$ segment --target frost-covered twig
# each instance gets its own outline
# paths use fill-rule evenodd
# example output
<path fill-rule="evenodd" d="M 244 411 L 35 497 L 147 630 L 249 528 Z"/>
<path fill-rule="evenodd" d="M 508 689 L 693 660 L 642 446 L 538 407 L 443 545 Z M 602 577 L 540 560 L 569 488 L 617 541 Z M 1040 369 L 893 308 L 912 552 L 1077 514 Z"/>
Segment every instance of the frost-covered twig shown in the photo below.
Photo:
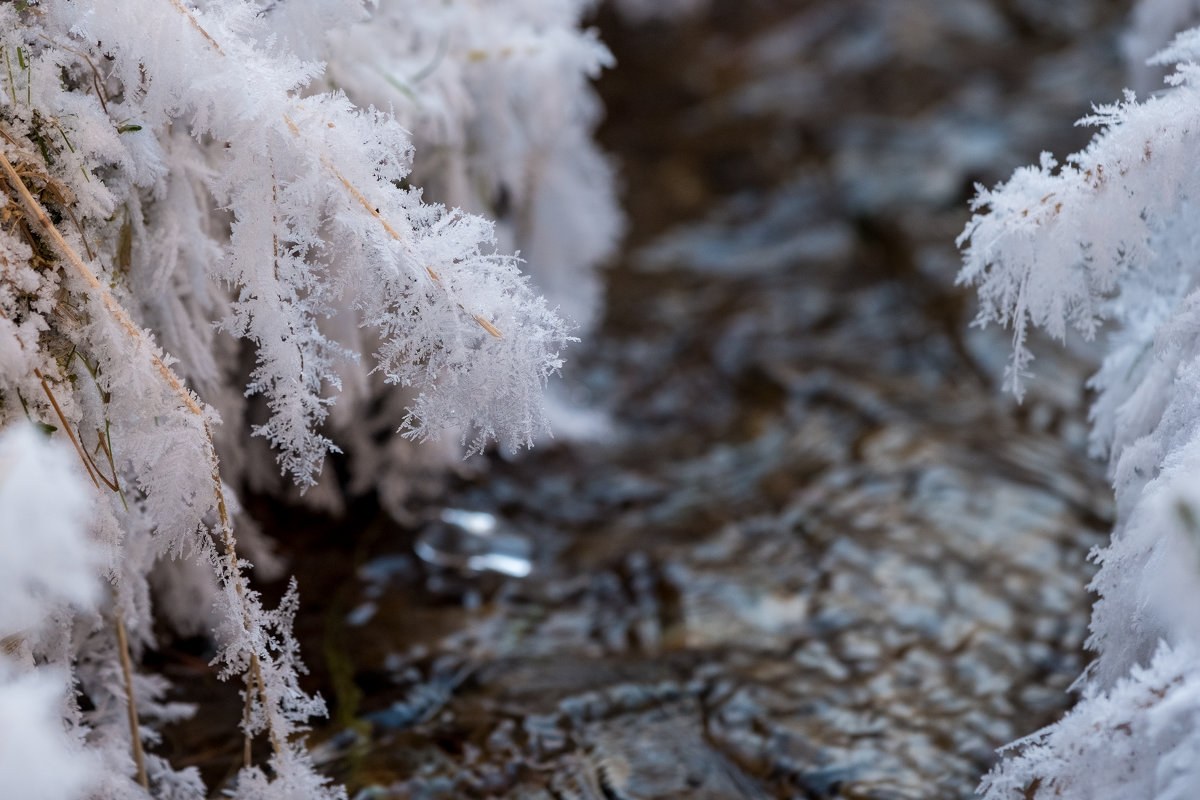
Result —
<path fill-rule="evenodd" d="M 1113 328 L 1106 357 L 1090 384 L 1098 392 L 1092 410 L 1094 453 L 1107 457 L 1118 505 L 1111 544 L 1093 554 L 1100 567 L 1090 587 L 1097 595 L 1088 643 L 1097 657 L 1076 684 L 1084 694 L 1078 706 L 1059 723 L 1022 742 L 983 782 L 986 798 L 1185 798 L 1200 793 L 1200 770 L 1194 757 L 1200 746 L 1196 653 L 1200 643 L 1200 380 L 1200 226 L 1196 221 L 1200 174 L 1200 29 L 1181 34 L 1157 60 L 1177 65 L 1166 92 L 1141 102 L 1128 94 L 1123 102 L 1097 109 L 1085 122 L 1102 127 L 1089 146 L 1060 167 L 1045 155 L 1040 166 L 1019 170 L 1008 183 L 993 190 L 979 189 L 975 215 L 959 242 L 967 245 L 960 281 L 977 286 L 982 303 L 979 321 L 1008 323 L 1014 330 L 1014 356 L 1008 380 L 1019 397 L 1031 360 L 1024 341 L 1030 323 L 1061 339 L 1072 326 L 1090 338 L 1106 323 Z"/>
<path fill-rule="evenodd" d="M 243 442 L 245 431 L 268 440 L 284 473 L 302 487 L 315 486 L 338 430 L 325 423 L 345 376 L 366 383 L 355 362 L 374 353 L 374 371 L 411 394 L 386 403 L 354 386 L 352 401 L 400 412 L 383 423 L 420 439 L 449 429 L 479 450 L 493 438 L 510 447 L 528 443 L 544 428 L 541 393 L 570 337 L 568 327 L 531 288 L 514 258 L 498 252 L 492 223 L 465 211 L 429 203 L 414 182 L 411 138 L 393 116 L 318 85 L 317 50 L 348 63 L 336 42 L 337 30 L 405 19 L 392 4 L 369 16 L 358 3 L 334 0 L 266 8 L 250 0 L 108 3 L 44 0 L 29 4 L 0 4 L 0 171 L 8 188 L 0 212 L 0 428 L 34 421 L 49 437 L 70 443 L 89 482 L 91 577 L 109 580 L 112 596 L 77 609 L 45 601 L 44 611 L 74 622 L 15 637 L 22 670 L 56 669 L 70 691 L 87 696 L 87 710 L 67 709 L 68 734 L 99 758 L 90 789 L 103 797 L 202 797 L 207 793 L 194 769 L 175 770 L 140 741 L 187 710 L 163 700 L 167 682 L 141 668 L 139 655 L 154 644 L 156 616 L 213 628 L 221 673 L 244 677 L 244 760 L 231 796 L 242 799 L 343 796 L 314 770 L 298 735 L 324 704 L 300 690 L 297 675 L 303 668 L 290 627 L 298 602 L 294 584 L 276 610 L 267 610 L 248 582 L 233 531 L 237 485 L 263 479 Z M 575 62 L 564 99 L 587 93 L 584 80 L 607 55 L 594 37 L 576 31 L 582 1 L 554 19 L 551 36 L 527 41 Z M 586 135 L 595 115 L 559 116 L 553 137 L 599 164 Z M 487 10 L 492 23 L 511 13 L 531 32 L 558 6 L 530 1 L 529 7 Z M 553 87 L 558 62 L 521 58 L 523 80 Z M 193 567 L 168 567 L 183 581 L 156 596 L 149 577 L 174 558 Z M 269 771 L 251 761 L 250 737 L 270 739 Z M 266 411 L 253 423 L 243 392 L 262 396 Z M 238 371 L 240 340 L 255 364 L 246 374 Z M 595 217 L 610 246 L 615 215 Z M 443 4 L 404 0 L 434 17 Z M 15 603 L 14 588 L 0 584 L 0 600 Z M 291 13 L 302 5 L 313 14 L 303 24 Z M 524 186 L 514 197 L 547 196 Z M 354 447 L 377 436 L 345 436 Z M 491 136 L 498 128 L 480 125 L 474 135 Z M 553 163 L 573 164 L 565 149 Z M 530 147 L 515 162 L 533 163 Z"/>
<path fill-rule="evenodd" d="M 27 214 L 36 223 L 39 233 L 51 242 L 61 257 L 92 292 L 100 298 L 104 309 L 131 340 L 135 351 L 145 353 L 151 365 L 186 411 L 197 418 L 210 466 L 212 505 L 217 515 L 217 525 L 225 560 L 220 572 L 222 583 L 235 594 L 244 635 L 226 644 L 223 659 L 230 665 L 246 663 L 248 693 L 260 695 L 266 729 L 277 758 L 284 755 L 287 735 L 293 728 L 277 710 L 264 678 L 263 659 L 278 669 L 261 645 L 272 639 L 262 628 L 260 611 L 248 593 L 237 552 L 209 422 L 209 414 L 163 360 L 141 330 L 135 326 L 122 306 L 97 279 L 93 272 L 61 235 L 39 203 L 34 199 L 11 163 L 0 154 L 0 167 Z M 136 703 L 132 693 L 131 669 L 124 626 L 118 615 L 116 619 L 119 658 L 125 682 L 131 730 L 134 734 L 133 751 L 138 780 L 145 788 L 148 784 L 138 729 Z M 295 682 L 284 667 L 281 674 L 288 683 Z M 203 551 L 208 549 L 206 537 L 197 546 Z M 254 726 L 249 726 L 245 733 L 248 741 L 252 735 Z M 214 553 L 208 557 L 215 561 L 219 557 Z"/>

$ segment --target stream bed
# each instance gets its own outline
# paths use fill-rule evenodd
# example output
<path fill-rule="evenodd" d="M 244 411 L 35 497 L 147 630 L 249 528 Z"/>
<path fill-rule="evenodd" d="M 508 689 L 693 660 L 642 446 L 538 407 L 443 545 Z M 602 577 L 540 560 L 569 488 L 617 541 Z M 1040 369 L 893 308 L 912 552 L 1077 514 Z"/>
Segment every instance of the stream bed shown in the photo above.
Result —
<path fill-rule="evenodd" d="M 600 327 L 569 353 L 558 401 L 578 404 L 588 425 L 517 458 L 474 460 L 439 494 L 413 503 L 407 519 L 393 523 L 365 501 L 338 524 L 356 536 L 315 531 L 302 513 L 277 524 L 299 530 L 291 556 L 302 585 L 298 635 L 333 716 L 313 734 L 318 760 L 358 798 L 515 798 L 573 800 L 664 798 L 968 798 L 1000 746 L 1056 719 L 1071 703 L 1066 689 L 1086 664 L 1088 550 L 1106 537 L 1111 502 L 1101 466 L 1086 458 L 1088 350 L 1041 346 L 1030 394 L 1019 407 L 999 387 L 1009 344 L 1004 331 L 970 329 L 973 300 L 954 285 L 956 245 L 976 182 L 994 183 L 1047 148 L 1062 156 L 1087 140 L 1071 121 L 1117 95 L 1124 78 L 1115 39 L 1127 9 L 1122 3 L 1018 0 L 837 0 L 829 2 L 715 2 L 688 18 L 633 24 L 606 10 L 597 21 L 620 64 L 599 82 L 609 113 L 600 137 L 620 167 L 630 222 L 627 246 L 607 273 L 607 309 Z M 189 757 L 210 771 L 235 765 L 241 742 L 226 742 Z M 174 674 L 196 675 L 180 656 Z"/>

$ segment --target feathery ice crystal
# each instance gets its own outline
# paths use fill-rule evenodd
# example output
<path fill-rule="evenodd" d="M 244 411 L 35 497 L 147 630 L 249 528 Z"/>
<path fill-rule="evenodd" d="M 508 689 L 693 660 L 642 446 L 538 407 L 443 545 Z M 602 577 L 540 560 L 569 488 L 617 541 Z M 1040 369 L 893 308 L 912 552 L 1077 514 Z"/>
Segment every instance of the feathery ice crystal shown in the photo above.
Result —
<path fill-rule="evenodd" d="M 246 579 L 231 527 L 240 510 L 232 486 L 264 482 L 262 466 L 245 452 L 247 431 L 268 442 L 282 471 L 301 488 L 315 485 L 326 454 L 343 444 L 375 480 L 394 480 L 400 469 L 379 469 L 393 455 L 363 454 L 384 427 L 420 440 L 450 429 L 477 451 L 493 438 L 508 448 L 528 444 L 545 429 L 541 395 L 572 329 L 533 289 L 505 248 L 522 247 L 574 317 L 586 323 L 594 297 L 590 269 L 610 250 L 620 229 L 608 167 L 589 139 L 598 108 L 587 82 L 611 57 L 593 35 L 578 28 L 588 0 L 522 0 L 486 5 L 435 0 L 270 2 L 223 0 L 99 3 L 89 0 L 0 3 L 0 173 L 5 191 L 0 234 L 0 541 L 5 549 L 0 574 L 0 794 L 27 797 L 202 798 L 207 792 L 194 769 L 177 770 L 147 749 L 160 725 L 188 714 L 187 707 L 165 701 L 166 681 L 137 669 L 140 654 L 153 645 L 155 614 L 184 626 L 203 623 L 205 604 L 151 591 L 155 571 L 193 566 L 175 587 L 213 602 L 219 670 L 243 683 L 245 735 L 270 742 L 268 763 L 246 762 L 229 792 L 241 799 L 344 797 L 315 771 L 303 747 L 304 725 L 324 705 L 298 688 L 301 663 L 289 627 L 298 602 L 294 585 L 278 609 L 267 610 Z M 328 419 L 344 386 L 342 423 Z M 478 210 L 501 217 L 501 243 L 494 226 Z M 22 750 L 2 744 L 19 729 Z M 385 402 L 385 382 L 403 391 Z"/>
<path fill-rule="evenodd" d="M 974 216 L 959 241 L 967 247 L 960 281 L 977 286 L 982 305 L 978 321 L 1012 325 L 1015 351 L 1007 380 L 1019 397 L 1030 365 L 1025 335 L 1031 323 L 1062 339 L 1072 327 L 1091 338 L 1106 324 L 1112 328 L 1107 354 L 1094 378 L 1092 450 L 1107 459 L 1116 495 L 1116 524 L 1109 546 L 1093 554 L 1101 566 L 1090 588 L 1097 593 L 1088 644 L 1097 657 L 1077 683 L 1082 699 L 1061 721 L 1015 744 L 981 785 L 985 798 L 1191 798 L 1200 793 L 1200 543 L 1200 265 L 1200 224 L 1200 31 L 1181 33 L 1154 61 L 1174 68 L 1166 90 L 1139 103 L 1131 93 L 1121 102 L 1097 109 L 1086 121 L 1102 127 L 1089 146 L 1060 165 L 1044 154 L 1039 166 L 1018 170 L 1005 186 L 979 190 Z"/>

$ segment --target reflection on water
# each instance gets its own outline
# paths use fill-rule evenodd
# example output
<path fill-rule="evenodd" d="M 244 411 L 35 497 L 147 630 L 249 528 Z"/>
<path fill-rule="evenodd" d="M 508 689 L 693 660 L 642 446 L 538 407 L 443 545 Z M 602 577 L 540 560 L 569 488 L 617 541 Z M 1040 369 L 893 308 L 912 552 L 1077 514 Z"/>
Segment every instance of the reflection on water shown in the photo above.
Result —
<path fill-rule="evenodd" d="M 414 544 L 414 551 L 421 559 L 431 565 L 470 572 L 483 572 L 490 571 L 518 578 L 527 576 L 532 568 L 530 539 L 500 525 L 495 516 L 489 513 L 456 509 L 442 509 L 438 520 L 423 527 Z"/>

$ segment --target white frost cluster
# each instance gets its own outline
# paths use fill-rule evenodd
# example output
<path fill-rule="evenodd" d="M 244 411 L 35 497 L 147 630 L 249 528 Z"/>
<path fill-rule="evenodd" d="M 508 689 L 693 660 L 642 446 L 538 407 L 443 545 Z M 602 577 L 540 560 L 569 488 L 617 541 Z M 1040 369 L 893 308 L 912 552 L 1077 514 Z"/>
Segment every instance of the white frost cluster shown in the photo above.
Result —
<path fill-rule="evenodd" d="M 99 773 L 96 762 L 62 724 L 62 717 L 73 715 L 68 665 L 51 663 L 34 668 L 33 653 L 63 652 L 63 628 L 74 614 L 91 612 L 99 602 L 105 566 L 100 548 L 87 536 L 86 523 L 89 495 L 73 463 L 74 455 L 49 441 L 30 425 L 16 425 L 0 434 L 0 584 L 0 797 L 52 800 L 82 798 Z"/>
<path fill-rule="evenodd" d="M 199 798 L 209 795 L 194 769 L 177 770 L 152 751 L 160 726 L 190 713 L 188 707 L 166 701 L 168 682 L 138 667 L 162 617 L 182 626 L 214 625 L 217 669 L 243 687 L 245 715 L 229 724 L 271 744 L 267 760 L 243 765 L 232 787 L 217 787 L 235 798 L 333 798 L 345 795 L 314 770 L 303 745 L 304 726 L 325 707 L 299 688 L 302 663 L 290 629 L 299 599 L 294 585 L 277 609 L 267 609 L 249 582 L 233 531 L 239 485 L 263 485 L 263 468 L 246 446 L 251 434 L 269 443 L 280 471 L 303 489 L 318 484 L 327 452 L 346 449 L 361 490 L 420 476 L 415 459 L 386 442 L 450 432 L 473 448 L 527 445 L 545 429 L 542 392 L 574 330 L 532 287 L 511 247 L 524 250 L 559 293 L 556 301 L 586 321 L 595 296 L 591 271 L 620 231 L 609 170 L 590 139 L 599 111 L 588 82 L 611 58 L 593 34 L 579 29 L 587 0 L 515 0 L 486 4 L 448 0 L 312 1 L 221 0 L 102 3 L 92 0 L 0 3 L 0 430 L 0 555 L 0 780 L 13 780 L 3 737 L 16 727 L 30 732 L 21 745 L 72 763 L 28 783 L 0 784 L 0 796 L 118 798 Z M 478 210 L 501 217 L 498 230 Z"/>
<path fill-rule="evenodd" d="M 0 664 L 0 796 L 28 800 L 84 800 L 98 780 L 100 771 L 94 755 L 84 751 L 81 743 L 70 739 L 62 724 L 61 717 L 69 687 L 65 672 L 46 668 L 16 676 L 8 675 L 5 665 Z"/>
<path fill-rule="evenodd" d="M 35 635 L 56 617 L 62 620 L 69 617 L 72 608 L 93 608 L 99 599 L 100 579 L 106 568 L 100 548 L 87 537 L 85 527 L 90 498 L 73 465 L 74 453 L 40 440 L 45 438 L 30 425 L 16 425 L 0 434 L 0 554 L 0 638 Z"/>
<path fill-rule="evenodd" d="M 1191 27 L 1200 22 L 1200 0 L 1139 0 L 1133 8 L 1129 29 L 1122 38 L 1121 45 L 1129 69 L 1129 85 L 1139 94 L 1147 94 L 1161 88 L 1163 75 L 1162 65 L 1149 63 L 1160 50 L 1169 43 L 1176 33 Z"/>
<path fill-rule="evenodd" d="M 410 135 L 415 150 L 407 183 L 421 187 L 424 198 L 494 219 L 499 250 L 519 253 L 522 268 L 577 335 L 586 335 L 602 303 L 597 267 L 611 255 L 623 227 L 612 170 L 591 137 L 603 109 L 589 82 L 613 62 L 610 52 L 582 22 L 595 0 L 508 0 L 496 3 L 444 2 L 440 0 L 386 0 L 369 9 L 359 2 L 329 3 L 320 19 L 314 19 L 320 3 L 262 3 L 270 29 L 295 52 L 326 64 L 324 72 L 309 88 L 344 92 L 357 106 L 386 109 Z M 416 451 L 397 438 L 380 437 L 412 399 L 383 391 L 364 365 L 343 361 L 337 366 L 345 394 L 329 417 L 334 438 L 347 452 L 353 490 L 372 489 L 393 508 L 413 486 L 414 460 L 445 458 L 432 448 Z M 373 330 L 341 327 L 339 341 L 362 353 L 378 350 Z"/>
<path fill-rule="evenodd" d="M 975 215 L 959 241 L 967 246 L 960 281 L 977 286 L 982 303 L 979 322 L 1000 322 L 1014 329 L 1014 356 L 1008 378 L 1019 396 L 1031 360 L 1024 341 L 1031 323 L 1062 339 L 1072 327 L 1090 338 L 1105 324 L 1112 327 L 1109 351 L 1091 384 L 1096 391 L 1091 444 L 1097 455 L 1107 456 L 1117 502 L 1116 526 L 1108 547 L 1093 554 L 1101 566 L 1090 588 L 1097 593 L 1088 643 L 1097 657 L 1077 683 L 1084 696 L 1061 722 L 1011 747 L 1009 756 L 982 782 L 985 798 L 1186 798 L 1200 796 L 1200 500 L 1200 260 L 1200 158 L 1200 29 L 1181 34 L 1156 60 L 1177 66 L 1166 91 L 1141 103 L 1132 98 L 1098 110 L 1088 121 L 1103 127 L 1088 147 L 1059 166 L 1047 154 L 1039 166 L 1019 170 L 1006 185 L 978 192 Z"/>
<path fill-rule="evenodd" d="M 326 61 L 325 85 L 344 91 L 357 105 L 387 108 L 412 135 L 415 152 L 411 181 L 437 202 L 457 206 L 495 220 L 502 249 L 518 251 L 537 287 L 573 324 L 587 329 L 599 307 L 599 285 L 594 268 L 611 254 L 622 226 L 610 167 L 591 138 L 603 109 L 589 82 L 614 61 L 594 31 L 580 26 L 595 0 L 508 0 L 502 3 L 447 3 L 440 0 L 397 0 L 383 3 L 356 24 L 332 27 L 323 45 L 310 56 Z M 293 4 L 281 4 L 281 16 Z"/>

